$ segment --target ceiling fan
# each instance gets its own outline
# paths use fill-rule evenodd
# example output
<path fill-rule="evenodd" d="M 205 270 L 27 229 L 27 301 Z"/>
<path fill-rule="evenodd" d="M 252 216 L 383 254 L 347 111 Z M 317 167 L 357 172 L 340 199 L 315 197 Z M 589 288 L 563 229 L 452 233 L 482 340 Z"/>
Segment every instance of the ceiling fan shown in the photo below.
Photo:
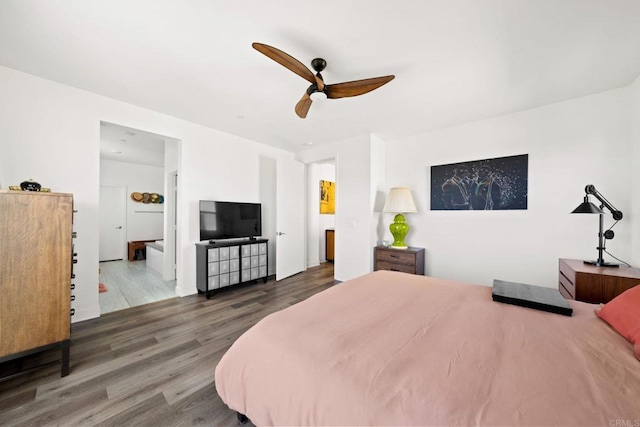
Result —
<path fill-rule="evenodd" d="M 326 68 L 326 61 L 321 58 L 316 58 L 311 61 L 312 68 L 316 71 L 316 75 L 299 61 L 286 53 L 274 47 L 265 44 L 254 42 L 252 47 L 295 73 L 311 83 L 295 107 L 296 114 L 301 118 L 305 118 L 312 103 L 311 94 L 319 92 L 324 93 L 328 98 L 332 99 L 355 96 L 364 94 L 378 88 L 394 79 L 394 75 L 385 76 L 334 84 L 325 84 L 321 72 Z"/>

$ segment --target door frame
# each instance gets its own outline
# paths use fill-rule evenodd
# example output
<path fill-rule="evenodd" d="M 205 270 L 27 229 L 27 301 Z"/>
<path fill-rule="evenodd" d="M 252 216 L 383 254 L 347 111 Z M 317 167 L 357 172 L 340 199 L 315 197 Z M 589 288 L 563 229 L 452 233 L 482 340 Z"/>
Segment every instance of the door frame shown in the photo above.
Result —
<path fill-rule="evenodd" d="M 165 221 L 164 239 L 163 280 L 167 281 L 176 279 L 177 273 L 177 238 L 178 226 L 177 222 L 178 214 L 178 205 L 177 201 L 178 193 L 178 171 L 173 171 L 167 175 L 167 196 L 165 199 Z"/>

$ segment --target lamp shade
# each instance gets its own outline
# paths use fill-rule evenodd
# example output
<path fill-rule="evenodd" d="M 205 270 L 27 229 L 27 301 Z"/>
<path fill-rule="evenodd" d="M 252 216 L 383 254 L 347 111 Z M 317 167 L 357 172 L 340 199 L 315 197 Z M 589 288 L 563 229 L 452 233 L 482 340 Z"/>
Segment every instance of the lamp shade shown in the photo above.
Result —
<path fill-rule="evenodd" d="M 574 209 L 571 213 L 577 213 L 598 214 L 604 214 L 604 211 L 598 207 L 594 204 L 590 202 L 588 196 L 585 196 L 584 199 L 583 203 L 581 203 L 578 207 Z"/>
<path fill-rule="evenodd" d="M 389 190 L 389 192 L 383 208 L 383 212 L 398 213 L 413 213 L 418 212 L 416 208 L 410 189 L 406 187 L 394 187 Z"/>

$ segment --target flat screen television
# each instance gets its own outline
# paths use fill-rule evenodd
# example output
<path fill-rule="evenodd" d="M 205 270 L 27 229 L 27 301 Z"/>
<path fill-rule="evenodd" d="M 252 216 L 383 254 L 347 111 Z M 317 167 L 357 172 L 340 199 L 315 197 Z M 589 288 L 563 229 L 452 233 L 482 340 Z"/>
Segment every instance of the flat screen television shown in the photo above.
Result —
<path fill-rule="evenodd" d="M 211 201 L 201 200 L 199 205 L 200 215 L 200 241 L 254 237 L 261 236 L 262 232 L 261 227 L 261 204 L 257 203 L 226 202 L 220 201 Z"/>

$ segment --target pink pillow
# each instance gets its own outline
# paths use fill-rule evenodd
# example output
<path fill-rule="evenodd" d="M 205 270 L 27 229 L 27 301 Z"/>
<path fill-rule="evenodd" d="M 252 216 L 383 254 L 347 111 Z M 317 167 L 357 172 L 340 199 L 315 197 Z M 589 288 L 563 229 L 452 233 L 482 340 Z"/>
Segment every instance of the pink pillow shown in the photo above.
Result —
<path fill-rule="evenodd" d="M 636 357 L 640 360 L 640 285 L 625 291 L 606 304 L 600 309 L 596 311 L 597 316 L 605 321 L 620 334 L 630 341 L 634 346 Z"/>

